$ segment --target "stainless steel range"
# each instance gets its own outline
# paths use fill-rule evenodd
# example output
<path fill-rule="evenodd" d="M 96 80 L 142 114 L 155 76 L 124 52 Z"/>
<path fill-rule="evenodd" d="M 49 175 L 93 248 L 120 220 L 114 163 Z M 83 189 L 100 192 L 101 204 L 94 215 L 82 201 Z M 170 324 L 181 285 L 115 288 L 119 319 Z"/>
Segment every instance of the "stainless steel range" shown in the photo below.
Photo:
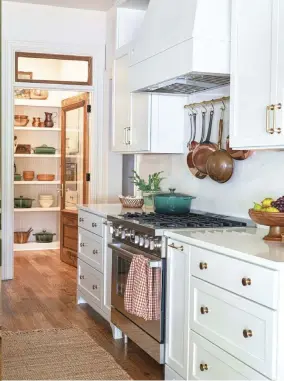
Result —
<path fill-rule="evenodd" d="M 184 215 L 164 215 L 152 213 L 127 213 L 116 217 L 108 216 L 108 219 L 113 239 L 109 246 L 112 250 L 112 304 L 111 319 L 112 323 L 120 329 L 132 340 L 144 350 L 159 363 L 164 363 L 165 322 L 166 264 L 165 238 L 163 236 L 165 230 L 181 229 L 188 228 L 190 229 L 199 228 L 239 227 L 246 226 L 248 221 L 207 213 L 198 212 Z M 124 294 L 126 287 L 127 279 L 131 261 L 135 255 L 142 255 L 149 259 L 149 266 L 157 268 L 161 271 L 161 278 L 162 280 L 160 288 L 161 296 L 161 320 L 147 321 L 127 312 L 124 307 Z"/>

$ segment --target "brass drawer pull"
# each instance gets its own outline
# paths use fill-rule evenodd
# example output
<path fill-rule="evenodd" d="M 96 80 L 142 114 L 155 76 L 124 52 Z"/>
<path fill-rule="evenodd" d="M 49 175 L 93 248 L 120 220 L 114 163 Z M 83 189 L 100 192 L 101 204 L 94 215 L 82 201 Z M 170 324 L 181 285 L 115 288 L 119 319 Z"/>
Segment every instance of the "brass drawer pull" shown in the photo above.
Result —
<path fill-rule="evenodd" d="M 94 285 L 92 286 L 93 290 L 99 289 L 98 288 L 98 286 L 96 285 Z"/>
<path fill-rule="evenodd" d="M 81 280 L 84 279 L 84 275 L 80 275 L 80 278 Z"/>
<path fill-rule="evenodd" d="M 199 266 L 200 270 L 204 270 L 208 268 L 208 266 L 206 262 L 200 262 Z"/>
<path fill-rule="evenodd" d="M 93 222 L 92 225 L 92 227 L 97 227 L 97 224 Z"/>
<path fill-rule="evenodd" d="M 205 364 L 201 363 L 200 365 L 200 369 L 203 373 L 203 371 L 207 371 L 208 370 L 208 366 L 205 362 Z"/>
<path fill-rule="evenodd" d="M 274 134 L 274 128 L 271 128 L 270 125 L 270 111 L 273 111 L 274 113 L 274 105 L 268 105 L 266 108 L 266 132 L 270 134 Z M 274 123 L 275 117 L 273 114 L 273 125 Z"/>
<path fill-rule="evenodd" d="M 88 245 L 85 243 L 81 242 L 80 245 L 80 247 L 86 247 Z"/>
<path fill-rule="evenodd" d="M 242 285 L 245 286 L 250 286 L 252 282 L 250 278 L 244 278 L 246 277 L 242 278 Z"/>
<path fill-rule="evenodd" d="M 98 254 L 98 250 L 94 249 L 93 252 L 94 256 L 96 254 Z"/>
<path fill-rule="evenodd" d="M 253 336 L 252 330 L 248 329 L 244 329 L 243 332 L 244 339 L 245 338 L 249 338 Z"/>
<path fill-rule="evenodd" d="M 276 109 L 281 110 L 282 106 L 282 104 L 280 103 L 276 104 L 278 105 L 274 105 L 273 114 L 274 112 L 273 119 L 273 128 L 274 132 L 278 133 L 279 134 L 280 134 L 282 130 L 280 129 L 282 128 L 277 128 L 276 125 Z"/>
<path fill-rule="evenodd" d="M 80 217 L 79 220 L 79 222 L 84 222 L 84 218 Z"/>
<path fill-rule="evenodd" d="M 209 313 L 209 311 L 208 307 L 201 307 L 200 310 L 201 314 L 204 314 L 202 315 L 207 314 Z"/>
<path fill-rule="evenodd" d="M 184 250 L 184 247 L 182 246 L 175 246 L 175 244 L 174 243 L 167 245 L 172 248 L 177 250 L 182 251 Z"/>

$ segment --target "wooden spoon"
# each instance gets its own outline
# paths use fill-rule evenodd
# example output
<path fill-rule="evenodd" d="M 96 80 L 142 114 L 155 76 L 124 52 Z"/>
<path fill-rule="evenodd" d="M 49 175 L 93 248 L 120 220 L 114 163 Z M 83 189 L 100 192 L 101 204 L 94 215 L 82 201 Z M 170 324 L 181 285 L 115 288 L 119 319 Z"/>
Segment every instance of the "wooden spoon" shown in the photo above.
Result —
<path fill-rule="evenodd" d="M 224 183 L 228 181 L 232 177 L 234 166 L 234 162 L 232 158 L 229 153 L 225 150 L 221 148 L 223 131 L 223 115 L 221 115 L 219 126 L 218 150 L 214 152 L 209 156 L 206 164 L 206 168 L 207 172 L 211 179 L 215 181 L 220 183 Z"/>

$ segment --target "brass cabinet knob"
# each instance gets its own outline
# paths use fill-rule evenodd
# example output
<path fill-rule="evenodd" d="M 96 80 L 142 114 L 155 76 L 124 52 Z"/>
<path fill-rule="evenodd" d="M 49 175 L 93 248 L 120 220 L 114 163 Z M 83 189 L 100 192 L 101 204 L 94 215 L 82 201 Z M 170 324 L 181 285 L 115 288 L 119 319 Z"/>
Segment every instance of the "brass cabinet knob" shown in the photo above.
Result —
<path fill-rule="evenodd" d="M 244 338 L 248 338 L 253 336 L 252 330 L 248 329 L 244 329 L 243 332 L 243 334 Z"/>
<path fill-rule="evenodd" d="M 208 307 L 201 307 L 200 310 L 201 314 L 205 314 L 209 313 L 209 311 Z"/>
<path fill-rule="evenodd" d="M 199 266 L 200 270 L 203 270 L 208 268 L 208 266 L 206 262 L 200 262 Z"/>
<path fill-rule="evenodd" d="M 276 133 L 280 134 L 282 131 L 282 129 L 280 128 L 276 128 L 275 132 L 276 130 Z"/>
<path fill-rule="evenodd" d="M 80 275 L 80 278 L 81 280 L 84 279 L 84 275 Z"/>
<path fill-rule="evenodd" d="M 94 249 L 93 252 L 94 256 L 96 254 L 98 254 L 98 250 Z"/>
<path fill-rule="evenodd" d="M 94 285 L 92 286 L 93 290 L 95 290 L 99 287 L 96 285 Z"/>
<path fill-rule="evenodd" d="M 244 277 L 243 279 L 242 277 L 242 285 L 245 286 L 250 286 L 252 282 L 250 278 L 248 278 Z"/>
<path fill-rule="evenodd" d="M 203 363 L 201 363 L 200 366 L 200 370 L 203 371 L 207 371 L 208 369 L 208 365 Z"/>

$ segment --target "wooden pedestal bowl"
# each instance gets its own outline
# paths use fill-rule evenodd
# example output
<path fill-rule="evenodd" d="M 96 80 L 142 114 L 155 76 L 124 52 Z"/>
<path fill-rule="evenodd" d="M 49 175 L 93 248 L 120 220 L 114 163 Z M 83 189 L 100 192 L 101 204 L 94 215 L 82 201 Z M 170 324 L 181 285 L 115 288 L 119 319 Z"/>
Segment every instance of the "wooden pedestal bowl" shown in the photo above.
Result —
<path fill-rule="evenodd" d="M 249 211 L 249 215 L 252 220 L 257 224 L 268 226 L 270 227 L 268 235 L 266 235 L 263 239 L 267 241 L 282 242 L 284 242 L 284 213 L 273 213 L 258 211 L 253 210 L 255 209 L 250 209 Z"/>

